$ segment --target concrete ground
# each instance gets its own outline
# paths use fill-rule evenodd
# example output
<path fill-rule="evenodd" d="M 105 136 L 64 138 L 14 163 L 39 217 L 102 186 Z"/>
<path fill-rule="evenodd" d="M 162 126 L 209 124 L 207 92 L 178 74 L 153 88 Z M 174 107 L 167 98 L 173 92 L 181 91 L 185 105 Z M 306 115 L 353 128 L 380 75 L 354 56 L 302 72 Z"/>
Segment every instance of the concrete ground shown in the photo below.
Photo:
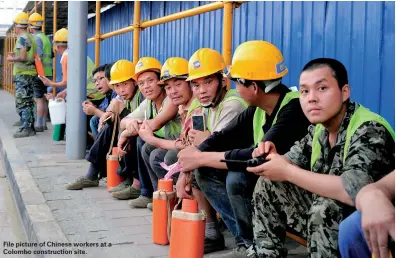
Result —
<path fill-rule="evenodd" d="M 65 141 L 56 142 L 52 140 L 52 127 L 49 123 L 49 130 L 32 137 L 21 139 L 13 139 L 12 135 L 17 129 L 11 125 L 18 119 L 14 105 L 14 98 L 5 91 L 0 90 L 0 158 L 4 159 L 5 169 L 21 220 L 28 242 L 45 243 L 41 250 L 46 251 L 56 250 L 60 253 L 48 255 L 35 255 L 39 257 L 144 257 L 168 257 L 169 246 L 162 246 L 153 244 L 151 238 L 152 213 L 147 209 L 130 209 L 126 201 L 114 200 L 106 190 L 103 180 L 97 188 L 89 188 L 79 191 L 69 191 L 65 189 L 64 185 L 85 174 L 88 167 L 88 162 L 84 160 L 67 160 L 65 153 Z M 288 241 L 289 257 L 306 257 L 305 249 L 292 241 Z M 93 247 L 76 247 L 58 246 L 66 243 L 96 245 Z M 227 233 L 226 244 L 228 249 L 235 247 L 231 236 Z M 3 240 L 16 241 L 22 237 L 16 233 L 15 238 L 2 236 Z M 13 231 L 10 226 L 0 226 L 1 230 Z M 52 242 L 60 243 L 57 247 L 51 246 Z M 63 254 L 67 251 L 73 251 L 71 255 Z M 0 208 L 0 220 L 4 216 Z M 39 250 L 39 248 L 34 248 L 30 250 Z"/>

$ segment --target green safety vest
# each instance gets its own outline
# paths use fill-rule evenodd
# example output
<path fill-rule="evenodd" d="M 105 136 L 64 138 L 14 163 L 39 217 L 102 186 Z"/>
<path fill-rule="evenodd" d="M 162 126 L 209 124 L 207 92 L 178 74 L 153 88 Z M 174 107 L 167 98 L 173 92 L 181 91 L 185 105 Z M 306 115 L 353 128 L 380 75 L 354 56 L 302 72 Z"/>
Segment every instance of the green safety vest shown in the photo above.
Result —
<path fill-rule="evenodd" d="M 94 63 L 87 55 L 87 97 L 91 95 L 93 95 L 93 98 L 88 98 L 91 100 L 100 100 L 104 98 L 105 96 L 96 89 L 95 84 L 93 81 L 93 77 L 92 73 L 95 68 L 96 68 Z"/>
<path fill-rule="evenodd" d="M 181 132 L 181 123 L 178 123 L 173 120 L 171 120 L 160 129 L 153 133 L 157 136 L 163 138 L 171 138 L 171 136 Z M 155 105 L 151 100 L 147 100 L 147 106 L 145 112 L 145 116 L 146 120 L 155 118 L 158 113 L 157 113 L 156 109 L 152 106 Z M 162 103 L 161 110 L 168 99 L 168 98 L 166 98 Z"/>
<path fill-rule="evenodd" d="M 265 111 L 258 107 L 257 107 L 255 112 L 254 115 L 253 121 L 254 141 L 254 145 L 256 145 L 263 139 L 264 135 L 264 133 L 262 127 L 265 123 L 266 121 L 266 115 Z M 291 100 L 299 98 L 300 94 L 298 91 L 293 91 L 286 94 L 281 103 L 277 113 L 276 114 L 271 126 L 272 126 L 276 123 L 279 112 L 284 106 L 288 104 Z"/>
<path fill-rule="evenodd" d="M 235 89 L 229 89 L 224 97 L 224 98 L 220 103 L 215 115 L 215 125 L 219 122 L 219 117 L 223 108 L 224 103 L 228 101 L 235 100 L 239 101 L 246 109 L 248 105 L 244 100 L 243 100 Z M 202 107 L 205 113 L 206 125 L 208 131 L 212 132 L 212 125 L 211 125 L 209 117 L 211 116 L 212 109 Z M 200 103 L 196 98 L 191 104 L 187 112 L 187 116 L 188 115 L 194 110 L 197 108 L 201 107 Z"/>
<path fill-rule="evenodd" d="M 51 76 L 53 75 L 52 70 L 52 45 L 50 41 L 47 36 L 43 33 L 41 32 L 39 32 L 35 35 L 37 36 L 42 40 L 43 44 L 43 54 L 42 61 L 41 59 L 44 69 L 45 75 L 47 76 Z"/>
<path fill-rule="evenodd" d="M 131 101 L 127 100 L 125 105 L 128 111 L 132 112 L 137 109 L 137 108 L 140 104 L 141 103 L 141 99 L 142 95 L 139 89 L 138 89 L 135 94 L 134 98 Z"/>
<path fill-rule="evenodd" d="M 36 52 L 37 48 L 37 45 L 35 41 L 33 36 L 29 33 L 24 33 L 29 39 L 31 42 L 31 47 L 29 51 L 27 51 L 27 61 L 23 62 L 15 62 L 13 66 L 13 75 L 29 75 L 36 76 L 37 72 L 35 67 L 35 63 L 34 56 Z M 15 56 L 20 56 L 20 49 L 17 49 L 15 45 L 14 50 Z M 19 36 L 17 40 L 18 40 L 20 36 Z"/>
<path fill-rule="evenodd" d="M 343 162 L 345 162 L 350 143 L 352 137 L 360 126 L 366 122 L 372 121 L 377 122 L 381 124 L 388 130 L 394 140 L 395 133 L 392 128 L 388 122 L 384 118 L 377 114 L 372 112 L 368 109 L 360 105 L 359 106 L 352 116 L 347 129 L 346 139 L 345 143 L 344 148 Z M 314 134 L 312 142 L 312 147 L 311 164 L 311 171 L 314 166 L 321 153 L 321 146 L 318 140 L 324 129 L 323 124 L 317 124 L 315 127 Z"/>

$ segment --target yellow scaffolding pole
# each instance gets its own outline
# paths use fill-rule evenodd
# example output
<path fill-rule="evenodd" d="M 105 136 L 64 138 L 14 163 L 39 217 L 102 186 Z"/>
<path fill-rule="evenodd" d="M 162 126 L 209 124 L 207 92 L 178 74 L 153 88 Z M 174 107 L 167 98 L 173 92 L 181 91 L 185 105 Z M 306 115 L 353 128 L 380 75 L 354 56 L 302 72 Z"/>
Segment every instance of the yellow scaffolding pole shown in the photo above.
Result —
<path fill-rule="evenodd" d="M 53 18 L 53 34 L 54 36 L 57 30 L 57 2 L 56 0 L 54 1 Z M 57 66 L 56 59 L 56 54 L 53 60 L 53 81 L 56 82 L 56 64 Z M 56 89 L 57 88 L 53 87 L 53 96 L 57 95 L 56 94 Z M 55 48 L 55 45 L 54 46 Z"/>
<path fill-rule="evenodd" d="M 140 18 L 141 8 L 140 1 L 135 1 L 134 4 L 134 21 L 133 25 L 134 29 L 133 38 L 133 62 L 136 64 L 139 58 L 140 38 Z"/>
<path fill-rule="evenodd" d="M 45 1 L 43 1 L 42 4 L 42 15 L 43 21 L 42 28 L 42 32 L 45 33 L 45 28 L 46 14 L 45 5 Z"/>
<path fill-rule="evenodd" d="M 232 39 L 233 17 L 233 3 L 231 2 L 225 2 L 224 4 L 223 17 L 223 47 L 222 45 L 223 51 L 223 57 L 226 65 L 230 65 L 231 64 L 232 56 Z M 227 87 L 230 88 L 230 82 L 228 79 L 227 83 Z"/>
<path fill-rule="evenodd" d="M 28 13 L 29 15 L 35 12 L 37 12 L 37 10 L 38 6 L 42 4 L 42 2 L 45 2 L 43 1 L 38 1 L 40 2 L 35 1 L 35 6 L 36 7 L 32 8 L 32 10 Z"/>
<path fill-rule="evenodd" d="M 193 16 L 212 11 L 220 9 L 224 7 L 224 2 L 215 2 L 201 6 L 173 14 L 149 21 L 145 21 L 140 24 L 140 29 L 142 29 L 161 24 L 176 20 Z M 105 39 L 111 37 L 133 31 L 135 26 L 131 25 L 130 26 L 114 31 L 107 33 L 101 35 L 101 39 Z M 87 39 L 87 42 L 95 42 L 95 37 Z"/>
<path fill-rule="evenodd" d="M 95 65 L 98 67 L 100 64 L 100 34 L 101 16 L 101 12 L 100 14 L 101 7 L 101 3 L 100 1 L 96 1 L 96 17 L 95 28 L 96 26 L 95 35 Z"/>

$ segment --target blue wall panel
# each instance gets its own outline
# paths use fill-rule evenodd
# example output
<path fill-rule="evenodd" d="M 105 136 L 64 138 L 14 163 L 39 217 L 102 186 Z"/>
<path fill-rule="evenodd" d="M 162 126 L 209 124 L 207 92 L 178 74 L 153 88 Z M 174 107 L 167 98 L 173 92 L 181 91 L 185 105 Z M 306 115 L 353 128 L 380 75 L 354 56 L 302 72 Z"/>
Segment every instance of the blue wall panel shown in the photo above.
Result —
<path fill-rule="evenodd" d="M 333 57 L 343 62 L 348 71 L 352 94 L 352 99 L 383 115 L 394 127 L 395 65 L 395 6 L 394 2 L 286 2 L 257 1 L 243 4 L 234 11 L 233 50 L 240 44 L 248 40 L 260 39 L 269 41 L 281 49 L 290 73 L 283 79 L 286 85 L 297 85 L 300 72 L 304 64 L 313 58 L 322 57 Z M 179 56 L 188 59 L 194 51 L 202 47 L 210 47 L 222 52 L 222 37 L 223 9 L 212 12 L 148 28 L 142 31 L 140 41 L 140 56 L 153 56 L 163 62 L 170 56 Z M 132 59 L 133 32 L 101 41 L 101 64 L 124 58 Z M 153 19 L 209 3 L 200 1 L 180 2 L 141 2 L 141 20 Z M 101 33 L 125 27 L 133 23 L 133 2 L 123 2 L 102 13 Z M 89 37 L 94 35 L 95 18 L 90 18 L 89 23 Z M 88 43 L 89 57 L 94 58 L 94 43 Z"/>

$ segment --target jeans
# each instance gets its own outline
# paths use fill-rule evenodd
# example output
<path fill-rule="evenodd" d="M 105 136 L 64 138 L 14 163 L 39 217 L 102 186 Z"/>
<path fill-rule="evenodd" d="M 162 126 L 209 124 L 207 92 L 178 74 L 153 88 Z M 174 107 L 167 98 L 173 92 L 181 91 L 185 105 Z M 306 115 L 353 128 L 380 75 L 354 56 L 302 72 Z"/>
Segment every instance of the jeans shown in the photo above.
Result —
<path fill-rule="evenodd" d="M 177 155 L 179 151 L 175 149 L 171 150 L 167 150 L 155 147 L 151 145 L 147 144 L 143 147 L 142 157 L 146 165 L 151 181 L 154 190 L 157 190 L 158 179 L 162 179 L 168 171 L 161 167 L 160 163 L 164 162 L 167 165 L 172 165 L 178 161 Z M 177 181 L 177 175 L 172 177 L 175 184 Z"/>
<path fill-rule="evenodd" d="M 93 116 L 89 121 L 89 125 L 92 133 L 93 133 L 94 138 L 96 138 L 98 134 L 98 132 L 99 122 L 100 118 L 96 116 Z"/>
<path fill-rule="evenodd" d="M 252 244 L 253 238 L 252 211 L 251 203 L 254 186 L 257 180 L 257 176 L 243 172 L 236 172 L 216 169 L 212 168 L 203 167 L 195 171 L 195 176 L 198 184 L 201 190 L 212 206 L 220 215 L 234 236 L 238 246 L 243 245 L 248 246 Z"/>
<path fill-rule="evenodd" d="M 141 195 L 149 198 L 153 198 L 152 197 L 154 191 L 152 183 L 145 163 L 143 159 L 143 153 L 147 153 L 148 152 L 147 148 L 153 149 L 154 151 L 155 147 L 151 145 L 146 143 L 139 137 L 137 139 L 137 143 L 138 163 L 137 161 L 138 166 L 138 170 L 139 178 L 141 186 Z"/>

